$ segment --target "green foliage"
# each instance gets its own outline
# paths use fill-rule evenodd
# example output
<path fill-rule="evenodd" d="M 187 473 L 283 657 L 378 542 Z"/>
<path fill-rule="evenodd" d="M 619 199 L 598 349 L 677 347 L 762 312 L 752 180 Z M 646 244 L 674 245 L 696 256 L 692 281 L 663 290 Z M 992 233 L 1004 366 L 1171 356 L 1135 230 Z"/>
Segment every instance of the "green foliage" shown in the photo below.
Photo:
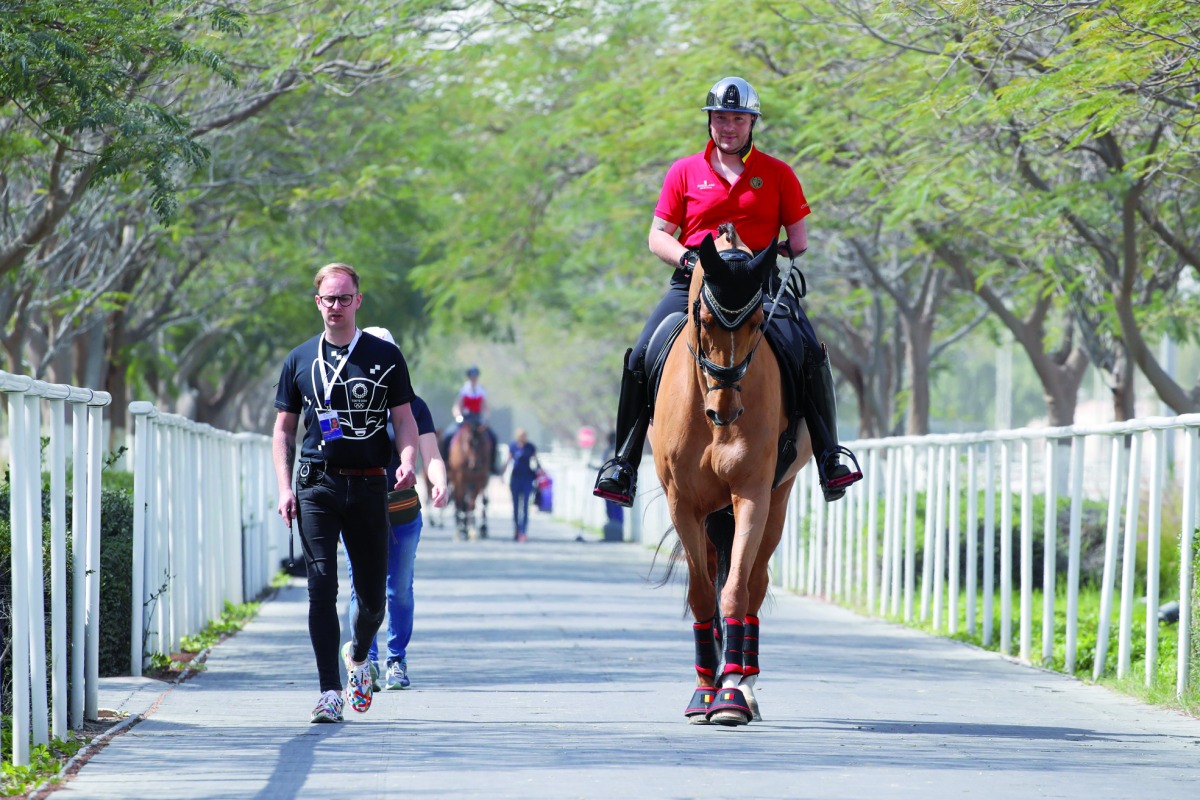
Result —
<path fill-rule="evenodd" d="M 64 763 L 78 752 L 86 742 L 73 738 L 65 740 L 54 739 L 47 745 L 38 745 L 30 749 L 30 764 L 21 768 L 12 763 L 11 740 L 12 719 L 7 714 L 0 717 L 3 728 L 0 735 L 0 797 L 22 796 L 56 775 Z"/>
<path fill-rule="evenodd" d="M 197 635 L 181 637 L 181 646 L 184 652 L 197 653 L 220 642 L 224 638 L 242 629 L 258 612 L 260 604 L 256 602 L 236 604 L 226 600 L 222 614 L 216 620 L 210 620 Z"/>
<path fill-rule="evenodd" d="M 152 187 L 151 204 L 162 220 L 169 218 L 175 211 L 175 173 L 180 167 L 195 168 L 207 158 L 207 150 L 196 141 L 186 120 L 175 111 L 146 96 L 147 86 L 184 66 L 200 66 L 233 85 L 237 77 L 216 51 L 187 40 L 181 32 L 206 16 L 217 31 L 239 34 L 243 15 L 229 8 L 212 9 L 210 4 L 176 0 L 167 3 L 60 0 L 0 3 L 0 111 L 5 105 L 34 126 L 32 134 L 17 128 L 13 141 L 0 136 L 0 164 L 8 153 L 27 153 L 38 139 L 46 147 L 69 146 L 80 136 L 87 137 L 91 172 L 97 181 L 115 178 L 136 167 Z"/>

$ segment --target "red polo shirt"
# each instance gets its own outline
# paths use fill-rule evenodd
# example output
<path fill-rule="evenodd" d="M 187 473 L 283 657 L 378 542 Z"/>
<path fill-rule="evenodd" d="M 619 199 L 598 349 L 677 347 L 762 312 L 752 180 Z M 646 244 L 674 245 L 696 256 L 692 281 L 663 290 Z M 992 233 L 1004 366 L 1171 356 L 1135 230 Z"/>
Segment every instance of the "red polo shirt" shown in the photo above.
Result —
<path fill-rule="evenodd" d="M 745 169 L 732 186 L 711 167 L 710 157 L 715 144 L 710 140 L 704 152 L 678 160 L 668 170 L 654 215 L 681 228 L 680 242 L 689 248 L 698 246 L 708 232 L 716 238 L 718 224 L 732 222 L 746 245 L 756 251 L 766 248 L 776 239 L 781 229 L 804 218 L 810 211 L 799 181 L 789 164 L 752 148 L 744 160 Z"/>

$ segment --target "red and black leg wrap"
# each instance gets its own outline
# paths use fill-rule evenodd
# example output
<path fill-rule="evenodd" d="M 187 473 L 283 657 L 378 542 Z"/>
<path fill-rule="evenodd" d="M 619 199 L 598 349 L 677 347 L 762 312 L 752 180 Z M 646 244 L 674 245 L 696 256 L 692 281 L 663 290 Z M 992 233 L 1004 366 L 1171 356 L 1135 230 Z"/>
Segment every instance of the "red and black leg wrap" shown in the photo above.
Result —
<path fill-rule="evenodd" d="M 748 615 L 745 620 L 744 627 L 743 650 L 743 675 L 748 677 L 760 673 L 759 662 L 759 617 L 752 615 Z"/>
<path fill-rule="evenodd" d="M 695 642 L 695 668 L 698 674 L 711 678 L 715 676 L 717 664 L 717 655 L 714 634 L 714 627 L 712 621 L 693 624 L 693 631 Z"/>
<path fill-rule="evenodd" d="M 724 620 L 724 665 L 722 671 L 722 678 L 730 674 L 743 674 L 743 655 L 744 627 L 742 621 L 727 616 Z"/>

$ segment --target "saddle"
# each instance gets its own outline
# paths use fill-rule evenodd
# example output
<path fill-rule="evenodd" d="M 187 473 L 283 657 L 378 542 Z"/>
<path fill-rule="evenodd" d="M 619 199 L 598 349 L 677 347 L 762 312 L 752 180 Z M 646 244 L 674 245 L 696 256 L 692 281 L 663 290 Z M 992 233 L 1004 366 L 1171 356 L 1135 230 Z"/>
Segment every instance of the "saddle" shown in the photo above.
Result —
<path fill-rule="evenodd" d="M 799 425 L 804 417 L 802 408 L 804 372 L 803 367 L 806 356 L 805 340 L 800 320 L 800 308 L 797 300 L 785 292 L 777 291 L 779 306 L 765 332 L 765 338 L 775 355 L 780 368 L 784 407 L 788 420 L 787 427 L 781 435 L 777 448 L 777 463 L 772 487 L 777 487 L 796 457 L 795 440 Z M 685 312 L 677 312 L 665 318 L 651 337 L 645 355 L 650 403 L 650 412 L 652 420 L 664 364 L 671 347 L 687 323 L 688 317 Z M 764 313 L 769 317 L 776 302 L 768 297 L 764 302 Z"/>

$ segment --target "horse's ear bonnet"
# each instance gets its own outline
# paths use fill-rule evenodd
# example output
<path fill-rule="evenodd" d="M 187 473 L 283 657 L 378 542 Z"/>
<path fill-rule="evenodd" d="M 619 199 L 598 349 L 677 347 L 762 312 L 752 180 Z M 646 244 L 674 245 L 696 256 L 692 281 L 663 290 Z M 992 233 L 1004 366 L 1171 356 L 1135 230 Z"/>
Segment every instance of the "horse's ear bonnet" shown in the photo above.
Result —
<path fill-rule="evenodd" d="M 766 278 L 765 270 L 770 268 L 769 257 L 774 251 L 773 247 L 765 249 L 756 255 L 734 248 L 717 251 L 712 235 L 708 234 L 698 247 L 699 261 L 704 270 L 706 288 L 717 305 L 729 309 L 743 309 L 748 304 L 761 299 L 761 290 Z M 739 313 L 736 317 L 744 317 Z"/>

